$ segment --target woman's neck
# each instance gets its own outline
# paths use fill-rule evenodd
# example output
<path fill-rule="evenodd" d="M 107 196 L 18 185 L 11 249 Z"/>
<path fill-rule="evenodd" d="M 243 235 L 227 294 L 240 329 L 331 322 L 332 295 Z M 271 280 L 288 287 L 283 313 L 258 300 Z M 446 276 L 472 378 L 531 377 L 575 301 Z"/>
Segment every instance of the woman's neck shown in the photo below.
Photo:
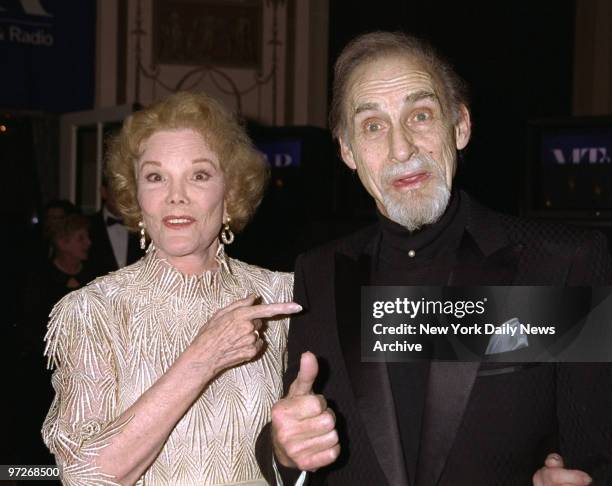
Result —
<path fill-rule="evenodd" d="M 69 275 L 75 275 L 79 273 L 82 268 L 82 264 L 79 259 L 66 254 L 58 254 L 53 261 L 54 265 L 63 272 Z"/>
<path fill-rule="evenodd" d="M 219 245 L 215 243 L 203 253 L 195 253 L 183 256 L 172 256 L 167 254 L 158 248 L 157 250 L 160 257 L 166 259 L 176 270 L 185 275 L 198 275 L 208 271 L 215 271 L 218 267 L 218 263 L 216 257 Z"/>

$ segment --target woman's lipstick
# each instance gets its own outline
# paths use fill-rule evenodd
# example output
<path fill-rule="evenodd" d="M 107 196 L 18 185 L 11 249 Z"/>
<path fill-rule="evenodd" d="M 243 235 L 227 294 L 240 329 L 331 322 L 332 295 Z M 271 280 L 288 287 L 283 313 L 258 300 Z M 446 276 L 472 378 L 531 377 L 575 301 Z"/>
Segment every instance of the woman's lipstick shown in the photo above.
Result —
<path fill-rule="evenodd" d="M 194 223 L 195 219 L 189 216 L 181 216 L 169 215 L 162 219 L 163 224 L 168 228 L 173 229 L 182 229 L 187 227 Z"/>

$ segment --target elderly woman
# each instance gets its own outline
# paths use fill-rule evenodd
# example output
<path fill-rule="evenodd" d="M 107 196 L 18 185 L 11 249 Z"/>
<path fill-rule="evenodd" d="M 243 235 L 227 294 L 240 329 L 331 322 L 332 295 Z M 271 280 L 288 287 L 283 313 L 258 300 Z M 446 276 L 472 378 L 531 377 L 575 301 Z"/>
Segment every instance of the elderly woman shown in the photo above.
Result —
<path fill-rule="evenodd" d="M 267 172 L 264 162 L 234 118 L 211 98 L 181 92 L 129 117 L 110 149 L 108 171 L 125 223 L 140 230 L 144 247 L 146 232 L 152 241 L 143 260 L 108 275 L 65 297 L 53 310 L 47 336 L 47 353 L 56 370 L 52 379 L 56 395 L 43 427 L 43 438 L 63 469 L 64 484 L 117 484 L 176 485 L 265 484 L 255 459 L 255 439 L 270 417 L 271 406 L 281 395 L 288 321 L 287 316 L 302 309 L 291 301 L 292 275 L 268 271 L 227 257 L 223 250 L 252 215 L 261 198 Z"/>
<path fill-rule="evenodd" d="M 89 218 L 77 213 L 73 213 L 48 219 L 45 232 L 50 242 L 53 256 L 29 271 L 21 287 L 20 305 L 23 322 L 23 333 L 24 345 L 28 351 L 36 351 L 37 358 L 41 358 L 42 340 L 50 311 L 59 300 L 68 293 L 86 284 L 95 277 L 87 262 L 90 241 L 88 233 Z"/>
<path fill-rule="evenodd" d="M 91 245 L 88 231 L 89 221 L 86 217 L 80 214 L 69 214 L 51 221 L 48 229 L 53 250 L 53 256 L 47 271 L 50 286 L 53 287 L 49 297 L 57 297 L 54 303 L 71 290 L 77 289 L 90 281 L 94 277 L 87 265 L 88 251 Z"/>

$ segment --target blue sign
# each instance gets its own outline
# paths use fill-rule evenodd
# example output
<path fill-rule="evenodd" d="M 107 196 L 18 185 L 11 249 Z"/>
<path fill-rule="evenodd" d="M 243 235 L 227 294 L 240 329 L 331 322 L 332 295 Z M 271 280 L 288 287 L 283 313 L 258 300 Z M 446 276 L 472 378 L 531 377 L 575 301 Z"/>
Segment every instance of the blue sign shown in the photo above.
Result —
<path fill-rule="evenodd" d="M 588 129 L 582 128 L 577 128 L 569 132 L 549 134 L 545 133 L 542 135 L 541 154 L 541 159 L 545 166 L 586 167 L 591 167 L 595 165 L 612 165 L 612 127 L 608 128 L 593 127 Z"/>
<path fill-rule="evenodd" d="M 0 106 L 8 108 L 63 112 L 92 109 L 94 96 L 95 58 L 96 0 L 0 0 Z"/>
<path fill-rule="evenodd" d="M 273 168 L 280 168 L 299 167 L 301 164 L 301 148 L 302 142 L 296 139 L 294 140 L 286 140 L 271 142 L 255 142 L 257 147 L 264 155 L 266 159 Z"/>

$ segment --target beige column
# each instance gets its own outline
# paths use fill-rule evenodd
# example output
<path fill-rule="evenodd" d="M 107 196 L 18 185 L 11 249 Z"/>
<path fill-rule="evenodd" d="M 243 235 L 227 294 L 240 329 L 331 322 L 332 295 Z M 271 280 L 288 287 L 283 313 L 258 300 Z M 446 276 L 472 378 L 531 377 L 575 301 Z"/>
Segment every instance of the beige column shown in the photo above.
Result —
<path fill-rule="evenodd" d="M 293 100 L 287 100 L 293 103 L 292 119 L 288 120 L 288 124 L 317 126 L 323 128 L 327 126 L 328 51 L 329 31 L 329 0 L 296 0 L 295 5 L 295 38 L 293 70 L 294 75 L 293 84 Z"/>
<path fill-rule="evenodd" d="M 574 85 L 573 114 L 577 116 L 586 115 L 599 115 L 612 114 L 612 0 L 576 0 L 576 21 L 574 67 Z"/>

